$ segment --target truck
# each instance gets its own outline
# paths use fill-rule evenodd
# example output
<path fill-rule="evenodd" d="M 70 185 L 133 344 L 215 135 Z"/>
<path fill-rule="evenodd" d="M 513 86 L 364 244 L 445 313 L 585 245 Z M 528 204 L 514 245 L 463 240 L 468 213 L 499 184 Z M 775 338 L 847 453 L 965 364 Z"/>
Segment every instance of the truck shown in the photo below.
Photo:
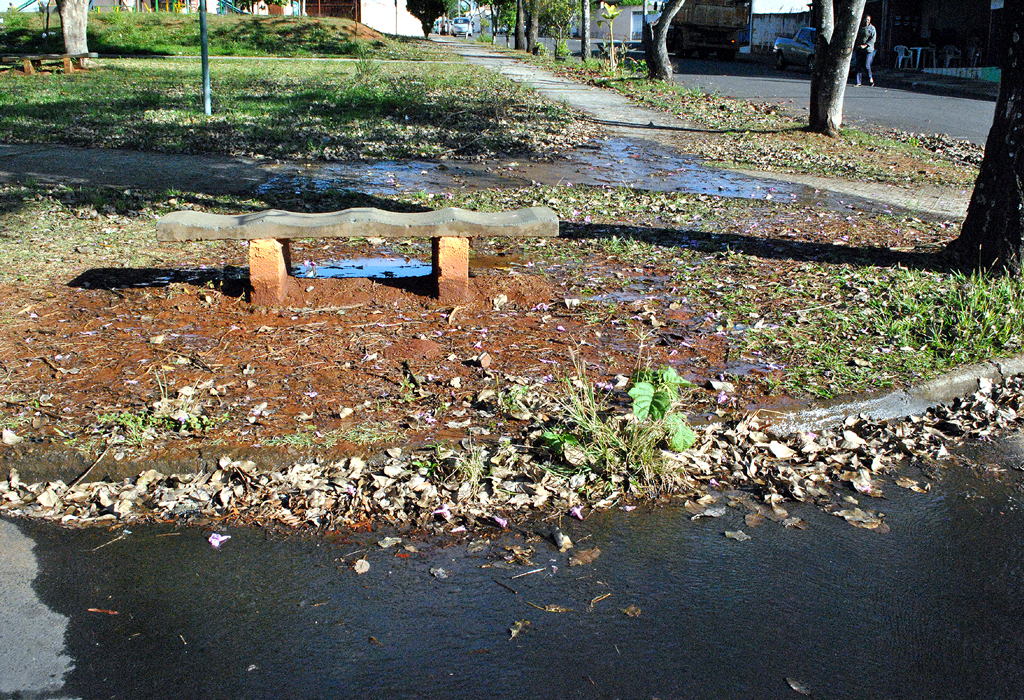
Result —
<path fill-rule="evenodd" d="M 721 60 L 732 60 L 742 44 L 740 35 L 747 35 L 751 14 L 751 0 L 687 0 L 673 19 L 667 40 L 668 49 L 680 57 L 696 54 L 699 58 L 707 58 L 714 51 Z"/>

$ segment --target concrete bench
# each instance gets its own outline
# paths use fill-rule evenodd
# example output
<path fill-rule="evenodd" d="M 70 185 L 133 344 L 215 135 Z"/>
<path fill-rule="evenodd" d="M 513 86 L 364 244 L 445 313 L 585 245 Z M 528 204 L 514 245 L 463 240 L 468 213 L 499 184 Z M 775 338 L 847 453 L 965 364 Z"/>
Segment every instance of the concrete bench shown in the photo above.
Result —
<path fill-rule="evenodd" d="M 356 208 L 332 213 L 310 214 L 273 210 L 241 215 L 222 215 L 190 211 L 176 211 L 161 217 L 156 224 L 158 240 L 162 242 L 205 240 L 249 240 L 249 275 L 254 305 L 277 306 L 284 300 L 290 270 L 290 239 L 357 237 L 402 238 L 430 238 L 432 242 L 432 280 L 436 282 L 436 294 L 444 302 L 467 299 L 469 288 L 469 239 L 476 237 L 557 237 L 559 222 L 555 213 L 547 207 L 532 207 L 504 213 L 483 213 L 454 208 L 418 213 L 395 213 L 372 208 Z"/>
<path fill-rule="evenodd" d="M 63 63 L 64 74 L 69 74 L 77 70 L 84 70 L 83 60 L 98 57 L 98 53 L 79 53 L 77 54 L 52 54 L 30 55 L 8 55 L 0 56 L 0 62 L 11 64 L 22 63 L 25 75 L 31 75 L 41 69 L 43 63 Z"/>

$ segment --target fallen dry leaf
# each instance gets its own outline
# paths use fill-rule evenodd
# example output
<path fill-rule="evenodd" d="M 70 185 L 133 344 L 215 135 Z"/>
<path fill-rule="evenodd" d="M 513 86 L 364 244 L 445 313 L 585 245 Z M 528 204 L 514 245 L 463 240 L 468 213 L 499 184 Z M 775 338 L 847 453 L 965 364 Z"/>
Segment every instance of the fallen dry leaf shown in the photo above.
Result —
<path fill-rule="evenodd" d="M 581 551 L 571 557 L 569 561 L 570 567 L 591 564 L 600 556 L 601 552 L 599 548 L 596 547 L 591 549 Z"/>

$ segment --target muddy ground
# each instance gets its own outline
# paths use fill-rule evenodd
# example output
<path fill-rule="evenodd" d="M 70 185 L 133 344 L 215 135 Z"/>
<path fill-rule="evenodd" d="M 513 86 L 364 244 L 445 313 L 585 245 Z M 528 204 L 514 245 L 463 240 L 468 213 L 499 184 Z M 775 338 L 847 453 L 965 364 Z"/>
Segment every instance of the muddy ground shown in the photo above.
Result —
<path fill-rule="evenodd" d="M 802 231 L 809 209 L 797 207 L 783 215 L 769 203 L 773 223 L 758 209 L 720 210 L 717 225 L 746 235 L 720 237 L 717 233 L 564 222 L 558 240 L 477 239 L 471 252 L 472 299 L 454 307 L 428 297 L 424 278 L 296 279 L 284 309 L 257 308 L 247 299 L 247 249 L 237 242 L 157 246 L 150 237 L 131 249 L 145 264 L 117 266 L 118 254 L 82 245 L 64 263 L 71 269 L 47 283 L 4 284 L 9 313 L 0 333 L 4 425 L 22 442 L 0 449 L 0 473 L 16 464 L 24 479 L 61 477 L 69 482 L 103 455 L 89 478 L 119 478 L 151 468 L 171 472 L 213 467 L 221 456 L 247 457 L 268 468 L 303 460 L 379 454 L 387 447 L 517 439 L 531 417 L 524 396 L 538 386 L 552 386 L 584 367 L 589 380 L 612 390 L 613 402 L 627 406 L 622 377 L 639 365 L 671 366 L 698 385 L 685 400 L 692 421 L 725 410 L 791 406 L 800 401 L 776 389 L 785 369 L 767 357 L 743 352 L 742 328 L 696 298 L 739 292 L 762 305 L 752 316 L 790 315 L 791 310 L 765 286 L 798 279 L 808 260 L 843 259 L 847 246 L 874 251 L 891 264 L 907 256 L 895 248 L 911 241 L 919 248 L 936 248 L 944 231 L 937 227 L 898 234 L 888 225 L 836 213 L 826 229 L 819 218 Z M 430 261 L 429 242 L 308 241 L 293 245 L 294 274 L 312 274 L 311 262 L 382 259 Z M 679 255 L 696 255 L 692 268 L 716 266 L 698 288 L 684 286 Z M 710 380 L 731 382 L 726 399 Z M 730 258 L 737 246 L 751 255 L 750 261 Z"/>

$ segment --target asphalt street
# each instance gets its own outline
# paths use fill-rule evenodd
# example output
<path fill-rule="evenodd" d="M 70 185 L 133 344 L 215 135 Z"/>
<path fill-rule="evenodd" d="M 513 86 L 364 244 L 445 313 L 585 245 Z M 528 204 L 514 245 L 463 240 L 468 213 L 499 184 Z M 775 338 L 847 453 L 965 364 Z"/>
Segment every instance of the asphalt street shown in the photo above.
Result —
<path fill-rule="evenodd" d="M 987 100 L 942 96 L 885 86 L 889 79 L 884 71 L 876 74 L 876 87 L 847 86 L 844 102 L 844 120 L 850 124 L 874 124 L 916 133 L 944 133 L 954 138 L 984 145 L 993 120 L 995 103 Z M 809 104 L 810 74 L 805 70 L 789 68 L 783 72 L 766 63 L 742 61 L 726 62 L 711 60 L 684 59 L 674 61 L 676 81 L 709 93 L 717 93 L 742 99 L 786 103 L 805 113 Z"/>
<path fill-rule="evenodd" d="M 929 77 L 923 74 L 897 74 L 880 67 L 875 73 L 876 87 L 856 87 L 851 83 L 844 95 L 844 120 L 848 125 L 861 126 L 874 125 L 917 133 L 944 133 L 954 138 L 984 145 L 993 120 L 995 104 L 992 100 L 945 96 L 906 88 L 908 83 L 918 80 L 926 81 Z M 748 56 L 740 54 L 735 61 L 703 60 L 692 58 L 673 60 L 676 81 L 705 92 L 743 99 L 787 104 L 798 114 L 806 114 L 809 106 L 810 74 L 807 70 L 790 67 L 784 71 L 776 69 L 767 56 Z M 567 46 L 578 58 L 581 42 L 573 39 Z M 642 52 L 634 50 L 627 55 L 637 59 L 643 59 Z M 553 51 L 553 40 L 543 39 L 549 51 Z M 498 44 L 504 46 L 504 36 L 499 36 Z"/>

